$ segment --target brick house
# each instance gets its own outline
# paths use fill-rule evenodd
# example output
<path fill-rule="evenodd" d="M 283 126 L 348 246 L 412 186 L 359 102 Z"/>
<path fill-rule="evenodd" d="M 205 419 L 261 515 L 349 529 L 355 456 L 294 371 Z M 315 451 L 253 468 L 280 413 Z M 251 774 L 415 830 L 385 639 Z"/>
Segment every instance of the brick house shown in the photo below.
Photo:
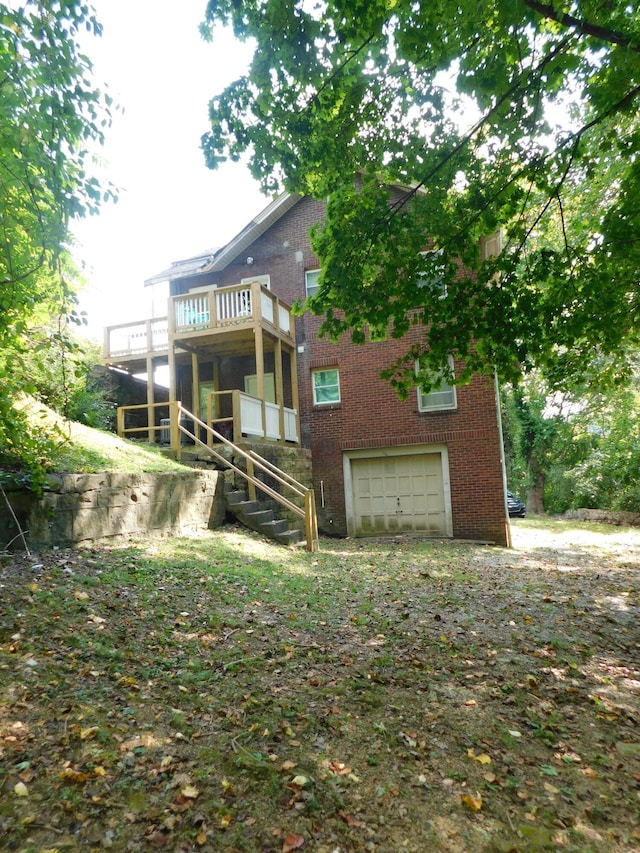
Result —
<path fill-rule="evenodd" d="M 171 399 L 179 399 L 212 427 L 235 441 L 266 440 L 310 450 L 320 530 L 341 535 L 359 536 L 410 533 L 509 544 L 499 411 L 494 377 L 477 376 L 465 387 L 443 387 L 427 396 L 417 389 L 402 402 L 379 372 L 407 350 L 408 338 L 356 345 L 344 338 L 338 343 L 317 339 L 322 318 L 307 313 L 294 319 L 288 307 L 314 289 L 319 264 L 309 245 L 308 229 L 323 218 L 324 206 L 313 199 L 283 194 L 224 247 L 180 262 L 145 282 L 150 286 L 170 281 L 169 317 L 106 329 L 105 361 L 132 372 L 152 374 L 157 365 L 168 364 Z M 166 435 L 167 423 L 149 417 L 150 438 Z M 255 405 L 256 427 L 243 420 L 249 405 Z M 157 406 L 150 391 L 147 407 Z M 412 327 L 409 335 L 420 335 L 420 327 Z"/>

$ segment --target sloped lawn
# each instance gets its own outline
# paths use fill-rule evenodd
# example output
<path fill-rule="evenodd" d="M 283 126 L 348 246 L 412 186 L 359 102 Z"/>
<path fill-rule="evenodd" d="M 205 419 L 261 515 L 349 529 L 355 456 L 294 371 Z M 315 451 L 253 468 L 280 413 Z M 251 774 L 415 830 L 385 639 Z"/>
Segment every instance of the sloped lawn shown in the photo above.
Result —
<path fill-rule="evenodd" d="M 640 849 L 640 621 L 638 617 L 640 531 L 527 521 L 515 523 L 515 550 L 406 540 L 366 541 L 322 540 L 320 554 L 283 549 L 232 527 L 201 538 L 142 542 L 128 546 L 0 558 L 0 849 L 23 851 L 105 850 L 238 851 L 407 851 L 636 851 Z"/>

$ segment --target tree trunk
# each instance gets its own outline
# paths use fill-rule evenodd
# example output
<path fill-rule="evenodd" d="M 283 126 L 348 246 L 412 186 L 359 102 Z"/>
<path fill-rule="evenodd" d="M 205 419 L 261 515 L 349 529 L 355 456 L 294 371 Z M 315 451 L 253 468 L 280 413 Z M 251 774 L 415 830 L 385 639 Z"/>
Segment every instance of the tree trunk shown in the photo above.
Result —
<path fill-rule="evenodd" d="M 531 470 L 533 475 L 533 484 L 528 492 L 527 501 L 527 513 L 536 515 L 545 513 L 544 502 L 544 496 L 545 474 L 536 458 L 532 457 L 530 461 Z"/>

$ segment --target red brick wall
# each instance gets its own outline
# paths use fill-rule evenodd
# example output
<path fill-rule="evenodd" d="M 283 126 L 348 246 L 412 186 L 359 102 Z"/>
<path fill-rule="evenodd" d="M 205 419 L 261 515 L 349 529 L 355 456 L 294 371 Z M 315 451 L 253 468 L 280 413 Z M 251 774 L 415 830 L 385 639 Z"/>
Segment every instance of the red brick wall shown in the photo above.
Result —
<path fill-rule="evenodd" d="M 454 536 L 505 543 L 506 530 L 500 443 L 493 380 L 477 377 L 467 386 L 457 388 L 457 410 L 420 414 L 415 390 L 403 403 L 379 373 L 405 351 L 411 338 L 420 336 L 420 327 L 412 327 L 406 339 L 355 346 L 345 337 L 337 344 L 316 338 L 321 319 L 307 314 L 296 319 L 297 358 L 303 446 L 311 447 L 317 500 L 324 494 L 324 507 L 320 507 L 321 527 L 343 535 L 346 531 L 345 502 L 343 476 L 343 451 L 405 445 L 445 444 L 448 449 Z M 239 260 L 208 280 L 222 285 L 235 283 L 252 275 L 271 274 L 271 289 L 289 303 L 305 297 L 305 271 L 320 266 L 307 240 L 309 228 L 323 218 L 323 205 L 305 197 L 243 253 Z M 334 406 L 313 406 L 310 371 L 315 367 L 339 367 L 341 402 Z M 253 257 L 253 263 L 247 266 L 246 257 Z M 197 284 L 208 283 L 202 277 Z"/>

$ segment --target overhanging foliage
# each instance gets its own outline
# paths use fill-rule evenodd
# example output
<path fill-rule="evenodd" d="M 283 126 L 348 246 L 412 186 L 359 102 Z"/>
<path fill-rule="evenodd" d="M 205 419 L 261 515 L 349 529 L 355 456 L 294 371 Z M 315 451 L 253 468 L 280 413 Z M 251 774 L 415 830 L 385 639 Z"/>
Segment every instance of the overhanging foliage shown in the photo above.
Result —
<path fill-rule="evenodd" d="M 535 365 L 543 368 L 556 386 L 588 373 L 594 357 L 610 356 L 615 380 L 623 374 L 627 352 L 638 345 L 640 244 L 640 125 L 636 116 L 640 97 L 640 12 L 635 1 L 542 3 L 531 0 L 429 0 L 332 0 L 290 3 L 285 0 L 210 0 L 204 32 L 217 21 L 232 25 L 237 37 L 256 41 L 251 70 L 210 101 L 211 128 L 202 141 L 209 166 L 249 153 L 251 169 L 268 190 L 281 188 L 329 199 L 326 223 L 313 240 L 323 268 L 320 290 L 308 307 L 328 316 L 322 330 L 333 338 L 348 330 L 361 341 L 369 328 L 404 336 L 410 311 L 424 329 L 423 343 L 389 370 L 388 376 L 402 392 L 413 379 L 416 356 L 427 369 L 439 368 L 451 352 L 466 357 L 469 371 L 497 369 L 511 380 Z M 424 275 L 418 251 L 436 247 L 448 295 L 416 285 Z M 479 238 L 501 230 L 503 247 L 500 257 L 484 257 Z M 386 189 L 392 184 L 407 187 L 401 199 L 391 203 Z"/>
<path fill-rule="evenodd" d="M 70 219 L 95 212 L 103 200 L 114 196 L 110 188 L 103 189 L 91 172 L 91 148 L 100 143 L 110 122 L 110 99 L 97 91 L 91 79 L 91 62 L 79 49 L 79 34 L 82 29 L 99 35 L 100 28 L 90 8 L 78 0 L 47 3 L 28 1 L 0 6 L 0 295 L 0 464 L 26 467 L 41 480 L 43 446 L 13 405 L 18 395 L 29 390 L 16 368 L 36 314 L 47 315 L 53 323 L 59 315 L 75 318 L 75 275 L 69 264 Z"/>

